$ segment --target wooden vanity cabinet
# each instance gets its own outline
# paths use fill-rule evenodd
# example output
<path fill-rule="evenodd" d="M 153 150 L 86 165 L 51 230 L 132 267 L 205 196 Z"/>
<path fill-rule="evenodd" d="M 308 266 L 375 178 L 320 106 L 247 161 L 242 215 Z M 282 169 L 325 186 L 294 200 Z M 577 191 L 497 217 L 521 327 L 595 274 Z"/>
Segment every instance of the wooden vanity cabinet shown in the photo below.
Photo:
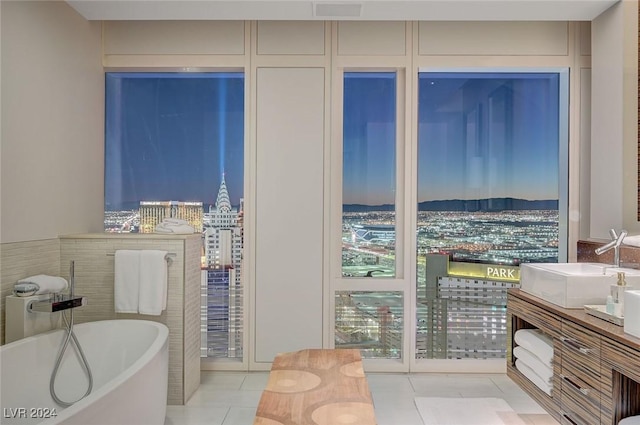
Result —
<path fill-rule="evenodd" d="M 586 314 L 582 309 L 565 309 L 516 289 L 508 289 L 507 317 L 510 328 L 507 352 L 507 375 L 519 385 L 560 423 L 568 425 L 616 425 L 622 418 L 640 414 L 640 339 L 624 333 L 623 328 Z M 537 328 L 552 338 L 554 350 L 553 365 L 553 388 L 550 396 L 534 385 L 516 369 L 512 352 L 516 345 L 512 335 L 521 328 Z"/>
<path fill-rule="evenodd" d="M 567 320 L 562 319 L 561 350 L 560 403 L 561 413 L 561 423 L 572 424 L 600 424 L 601 408 L 601 372 L 600 361 L 601 339 L 599 335 Z"/>
<path fill-rule="evenodd" d="M 603 338 L 602 349 L 601 377 L 602 393 L 601 408 L 603 424 L 616 424 L 624 417 L 635 415 L 640 415 L 640 350 L 632 348 L 619 342 Z M 612 397 L 615 393 L 616 397 Z"/>

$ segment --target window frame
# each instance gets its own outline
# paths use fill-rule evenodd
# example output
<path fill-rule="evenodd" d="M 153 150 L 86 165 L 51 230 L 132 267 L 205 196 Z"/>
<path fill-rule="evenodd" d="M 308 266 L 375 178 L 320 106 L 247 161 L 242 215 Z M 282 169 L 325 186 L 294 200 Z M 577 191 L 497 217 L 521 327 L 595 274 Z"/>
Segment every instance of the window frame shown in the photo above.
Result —
<path fill-rule="evenodd" d="M 569 98 L 570 92 L 569 67 L 420 67 L 417 71 L 416 80 L 421 72 L 455 73 L 526 73 L 530 74 L 539 73 L 554 73 L 559 75 L 559 103 L 558 108 L 561 114 L 566 113 L 564 117 L 560 115 L 558 132 L 559 140 L 558 162 L 559 160 L 558 193 L 559 230 L 558 262 L 566 262 L 568 258 L 569 182 L 569 150 L 570 136 L 569 132 L 570 120 Z M 417 144 L 417 119 L 416 117 L 415 143 Z M 419 88 L 416 83 L 416 96 Z M 416 101 L 416 113 L 419 106 Z M 417 170 L 417 161 L 414 165 Z M 417 192 L 415 201 L 417 204 Z"/>
<path fill-rule="evenodd" d="M 559 126 L 558 177 L 558 191 L 559 233 L 558 262 L 568 262 L 569 224 L 569 170 L 571 165 L 569 161 L 569 146 L 571 142 L 571 136 L 569 129 L 571 122 L 571 114 L 569 102 L 570 96 L 570 66 L 545 66 L 537 67 L 515 66 L 460 67 L 444 66 L 418 66 L 413 77 L 415 91 L 414 95 L 412 131 L 414 136 L 411 141 L 411 149 L 414 154 L 411 160 L 410 166 L 413 170 L 412 179 L 413 190 L 410 208 L 415 211 L 411 223 L 417 223 L 417 205 L 418 201 L 417 184 L 418 159 L 417 155 L 418 135 L 418 106 L 419 73 L 425 72 L 456 73 L 557 73 L 559 77 L 559 108 L 560 118 Z M 409 372 L 437 372 L 453 370 L 464 373 L 498 373 L 504 370 L 504 359 L 466 359 L 462 361 L 455 359 L 415 359 L 417 320 L 417 309 L 416 305 L 417 277 L 416 267 L 417 261 L 417 240 L 415 232 L 411 232 L 411 239 L 412 285 L 412 313 L 407 319 L 407 326 L 411 326 L 411 357 L 409 361 Z"/>
<path fill-rule="evenodd" d="M 411 321 L 413 297 L 411 291 L 411 272 L 410 265 L 411 251 L 407 250 L 411 237 L 408 237 L 407 224 L 411 222 L 411 209 L 406 207 L 412 192 L 410 179 L 411 169 L 407 165 L 411 157 L 411 117 L 405 112 L 411 110 L 411 85 L 408 73 L 409 68 L 401 66 L 386 66 L 374 67 L 347 66 L 334 69 L 332 76 L 332 120 L 331 165 L 333 170 L 340 170 L 331 173 L 330 237 L 329 262 L 329 286 L 327 330 L 328 338 L 327 347 L 335 348 L 335 298 L 337 293 L 347 291 L 382 292 L 401 292 L 403 301 L 403 331 L 402 354 L 399 359 L 363 359 L 367 370 L 399 372 L 408 371 L 410 358 L 409 351 L 411 344 L 407 327 Z M 396 239 L 395 278 L 382 278 L 342 277 L 342 241 L 343 163 L 343 138 L 344 74 L 353 72 L 394 72 L 396 76 L 396 190 L 395 195 Z"/>
<path fill-rule="evenodd" d="M 243 165 L 244 169 L 243 194 L 245 211 L 244 215 L 245 227 L 243 249 L 244 265 L 241 279 L 244 293 L 242 302 L 243 316 L 243 354 L 242 359 L 230 358 L 200 358 L 200 370 L 246 371 L 250 369 L 250 353 L 254 348 L 251 342 L 251 336 L 254 331 L 250 311 L 253 293 L 252 280 L 253 273 L 249 263 L 254 256 L 254 248 L 251 244 L 253 236 L 253 224 L 254 215 L 251 210 L 254 203 L 253 198 L 255 193 L 254 186 L 251 182 L 255 175 L 255 171 L 251 168 L 254 164 L 254 150 L 251 144 L 252 129 L 251 81 L 253 75 L 247 59 L 244 66 L 227 64 L 220 66 L 107 66 L 103 67 L 103 77 L 105 93 L 103 115 L 106 123 L 106 74 L 111 73 L 242 73 L 244 77 L 244 127 L 243 150 L 244 154 Z M 106 136 L 102 148 L 106 146 Z"/>

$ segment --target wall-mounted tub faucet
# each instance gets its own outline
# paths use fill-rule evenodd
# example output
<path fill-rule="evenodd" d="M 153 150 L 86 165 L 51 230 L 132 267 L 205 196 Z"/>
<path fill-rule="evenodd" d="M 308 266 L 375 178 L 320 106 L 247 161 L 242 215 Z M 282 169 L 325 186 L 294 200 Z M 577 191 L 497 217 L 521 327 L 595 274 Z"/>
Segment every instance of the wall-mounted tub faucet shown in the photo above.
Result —
<path fill-rule="evenodd" d="M 29 312 L 52 313 L 83 306 L 87 304 L 87 300 L 86 297 L 75 295 L 75 276 L 74 261 L 71 261 L 70 268 L 70 285 L 69 294 L 58 293 L 54 293 L 46 300 L 35 300 L 28 305 Z"/>
<path fill-rule="evenodd" d="M 598 248 L 594 251 L 598 256 L 614 248 L 614 263 L 615 267 L 620 267 L 620 248 L 622 244 L 624 239 L 627 235 L 627 230 L 621 230 L 619 236 L 614 229 L 610 229 L 609 232 L 612 240 L 604 246 Z"/>

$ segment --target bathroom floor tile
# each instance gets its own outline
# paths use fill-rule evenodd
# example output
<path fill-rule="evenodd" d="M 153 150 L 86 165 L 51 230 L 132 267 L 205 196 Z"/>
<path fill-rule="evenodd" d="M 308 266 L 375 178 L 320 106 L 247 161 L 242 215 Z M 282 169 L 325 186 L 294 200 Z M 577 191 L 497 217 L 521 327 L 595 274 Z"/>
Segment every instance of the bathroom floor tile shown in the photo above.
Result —
<path fill-rule="evenodd" d="M 242 385 L 241 390 L 255 390 L 262 391 L 266 386 L 269 376 L 269 372 L 252 372 L 247 374 Z"/>
<path fill-rule="evenodd" d="M 256 408 L 260 399 L 262 391 L 254 390 L 226 390 L 222 387 L 219 389 L 211 389 L 197 390 L 187 403 L 187 406 L 196 406 L 239 407 L 245 407 Z"/>
<path fill-rule="evenodd" d="M 449 374 L 427 373 L 367 373 L 367 379 L 372 396 L 378 425 L 424 425 L 413 398 L 426 396 L 437 397 L 460 398 L 460 406 L 465 406 L 465 400 L 478 397 L 493 397 L 503 399 L 514 410 L 513 423 L 532 425 L 559 425 L 549 414 L 504 374 Z M 269 376 L 269 372 L 233 372 L 203 371 L 201 375 L 201 385 L 185 406 L 168 406 L 165 425 L 252 425 L 257 406 Z"/>
<path fill-rule="evenodd" d="M 229 412 L 222 425 L 249 425 L 253 424 L 256 412 L 256 408 L 245 408 L 233 407 L 229 409 Z"/>
<path fill-rule="evenodd" d="M 239 374 L 235 372 L 223 372 L 203 371 L 201 374 L 201 381 L 200 383 L 201 387 L 211 387 L 215 389 L 224 388 L 236 390 L 240 390 L 241 387 L 246 378 L 246 374 Z"/>
<path fill-rule="evenodd" d="M 415 392 L 406 375 L 382 373 L 372 373 L 367 375 L 367 381 L 371 392 L 390 392 L 411 393 Z"/>
<path fill-rule="evenodd" d="M 198 425 L 202 424 L 213 425 L 223 425 L 224 421 L 227 416 L 230 409 L 227 407 L 212 407 L 190 406 L 167 406 L 167 412 L 164 425 Z"/>
<path fill-rule="evenodd" d="M 554 418 L 547 414 L 520 414 L 519 416 L 526 425 L 560 425 Z"/>

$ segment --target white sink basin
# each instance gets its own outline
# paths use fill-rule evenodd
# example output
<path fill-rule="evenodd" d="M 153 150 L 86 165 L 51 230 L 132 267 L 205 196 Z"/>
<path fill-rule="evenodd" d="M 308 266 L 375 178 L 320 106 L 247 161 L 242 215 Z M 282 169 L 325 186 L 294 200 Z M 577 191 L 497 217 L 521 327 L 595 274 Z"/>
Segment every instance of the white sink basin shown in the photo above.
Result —
<path fill-rule="evenodd" d="M 598 263 L 523 263 L 520 268 L 520 276 L 521 290 L 528 293 L 565 308 L 583 308 L 584 305 L 605 304 L 606 298 L 610 293 L 610 286 L 617 284 L 617 271 L 625 272 L 625 279 L 629 287 L 640 289 L 640 270 L 625 268 L 617 268 L 610 265 Z"/>

